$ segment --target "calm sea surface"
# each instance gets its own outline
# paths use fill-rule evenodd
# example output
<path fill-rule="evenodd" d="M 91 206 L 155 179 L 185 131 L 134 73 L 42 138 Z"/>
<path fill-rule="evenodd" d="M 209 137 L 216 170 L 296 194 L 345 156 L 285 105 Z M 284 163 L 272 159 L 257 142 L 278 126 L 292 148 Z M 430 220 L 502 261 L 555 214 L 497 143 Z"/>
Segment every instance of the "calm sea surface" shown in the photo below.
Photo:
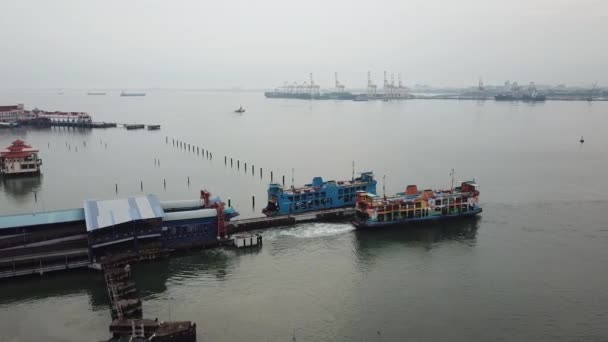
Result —
<path fill-rule="evenodd" d="M 136 266 L 136 283 L 142 294 L 145 317 L 197 321 L 200 341 L 289 341 L 294 333 L 299 341 L 608 341 L 608 104 L 604 102 L 550 102 L 537 104 L 428 100 L 382 102 L 314 101 L 266 99 L 259 93 L 149 91 L 146 97 L 119 97 L 116 91 L 104 96 L 85 96 L 86 91 L 67 91 L 62 95 L 51 92 L 0 92 L 0 104 L 24 103 L 27 108 L 89 112 L 95 120 L 163 125 L 160 131 L 127 131 L 123 128 L 83 130 L 57 128 L 0 130 L 0 148 L 19 138 L 39 149 L 44 162 L 42 177 L 0 180 L 0 215 L 78 207 L 88 198 L 109 199 L 143 193 L 155 193 L 163 200 L 197 198 L 200 189 L 209 189 L 236 207 L 243 217 L 259 216 L 272 169 L 275 181 L 290 183 L 293 168 L 296 186 L 308 182 L 316 175 L 329 179 L 350 179 L 354 160 L 356 171 L 374 170 L 382 190 L 382 176 L 386 175 L 386 194 L 402 191 L 407 183 L 426 187 L 450 187 L 450 169 L 455 168 L 458 179 L 474 179 L 481 185 L 481 218 L 375 231 L 355 231 L 349 224 L 308 224 L 264 231 L 264 248 L 252 253 L 220 248 Z M 94 341 L 108 338 L 109 305 L 101 274 L 85 271 L 55 274 L 0 282 L 0 341 Z M 211 151 L 213 160 L 173 146 L 172 138 Z M 241 104 L 248 110 L 243 115 L 232 112 Z M 587 142 L 578 144 L 582 134 Z"/>

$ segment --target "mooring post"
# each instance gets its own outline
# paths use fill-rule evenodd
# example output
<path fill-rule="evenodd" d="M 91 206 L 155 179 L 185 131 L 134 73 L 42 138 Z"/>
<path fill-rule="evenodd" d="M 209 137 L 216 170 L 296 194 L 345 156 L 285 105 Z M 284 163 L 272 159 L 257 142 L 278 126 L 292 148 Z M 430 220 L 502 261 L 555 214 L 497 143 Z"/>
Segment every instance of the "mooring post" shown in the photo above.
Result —
<path fill-rule="evenodd" d="M 262 168 L 260 168 L 260 179 L 264 178 L 263 177 Z"/>
<path fill-rule="evenodd" d="M 143 193 L 143 181 L 140 181 L 140 188 Z"/>
<path fill-rule="evenodd" d="M 166 143 L 168 143 L 168 136 L 166 136 Z"/>
<path fill-rule="evenodd" d="M 164 187 L 165 191 L 166 189 L 166 179 L 163 179 Z"/>
<path fill-rule="evenodd" d="M 37 192 L 35 191 L 33 191 L 34 193 L 35 202 L 37 202 Z"/>
<path fill-rule="evenodd" d="M 255 207 L 255 195 L 252 195 L 252 206 Z"/>
<path fill-rule="evenodd" d="M 228 207 L 231 207 L 231 200 L 232 199 L 228 198 Z"/>
<path fill-rule="evenodd" d="M 187 179 L 187 183 L 189 187 L 190 184 L 190 177 L 188 176 Z"/>
<path fill-rule="evenodd" d="M 240 169 L 240 162 L 241 161 L 237 160 L 237 169 Z"/>
<path fill-rule="evenodd" d="M 234 159 L 230 158 L 231 165 L 231 169 L 233 166 L 233 160 Z"/>
<path fill-rule="evenodd" d="M 285 175 L 282 176 L 282 182 L 284 188 L 285 185 Z"/>
<path fill-rule="evenodd" d="M 270 171 L 270 174 L 271 182 L 273 182 L 273 171 Z"/>
<path fill-rule="evenodd" d="M 244 166 L 244 170 L 246 174 L 247 171 L 247 164 L 245 161 Z"/>
<path fill-rule="evenodd" d="M 115 192 L 118 193 L 118 186 L 116 182 L 115 185 Z"/>

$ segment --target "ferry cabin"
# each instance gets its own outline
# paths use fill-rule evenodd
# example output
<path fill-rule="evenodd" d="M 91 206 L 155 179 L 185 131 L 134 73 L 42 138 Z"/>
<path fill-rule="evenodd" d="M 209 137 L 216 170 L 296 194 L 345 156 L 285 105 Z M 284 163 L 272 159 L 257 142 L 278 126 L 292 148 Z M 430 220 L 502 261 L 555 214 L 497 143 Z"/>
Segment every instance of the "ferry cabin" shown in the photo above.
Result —
<path fill-rule="evenodd" d="M 372 224 L 381 224 L 393 222 L 415 221 L 440 218 L 450 216 L 462 216 L 479 212 L 478 197 L 479 193 L 477 184 L 473 182 L 462 182 L 461 186 L 449 191 L 440 191 L 426 190 L 419 192 L 415 185 L 409 185 L 405 193 L 399 193 L 395 197 L 383 198 L 372 194 L 361 192 L 357 194 L 356 216 L 358 221 L 367 221 Z"/>
<path fill-rule="evenodd" d="M 17 140 L 12 143 L 13 144 L 0 152 L 0 174 L 7 175 L 35 174 L 40 172 L 42 161 L 38 156 L 39 151 L 26 144 L 22 140 Z"/>
<path fill-rule="evenodd" d="M 372 172 L 363 172 L 361 176 L 351 181 L 325 181 L 320 177 L 315 177 L 311 184 L 307 184 L 303 187 L 299 188 L 285 189 L 279 184 L 270 184 L 268 192 L 268 205 L 263 211 L 267 216 L 296 214 L 320 210 L 351 206 L 355 206 L 356 194 L 360 191 L 374 193 L 376 192 L 376 181 L 374 180 Z"/>

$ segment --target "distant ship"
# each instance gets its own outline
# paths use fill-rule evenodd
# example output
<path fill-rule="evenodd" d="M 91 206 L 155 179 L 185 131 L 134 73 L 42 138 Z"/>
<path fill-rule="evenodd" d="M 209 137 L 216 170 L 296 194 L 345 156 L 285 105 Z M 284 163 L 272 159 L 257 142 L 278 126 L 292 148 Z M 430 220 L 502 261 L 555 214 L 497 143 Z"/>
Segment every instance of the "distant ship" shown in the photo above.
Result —
<path fill-rule="evenodd" d="M 121 92 L 120 96 L 146 96 L 146 93 L 134 93 L 122 91 Z"/>
<path fill-rule="evenodd" d="M 356 96 L 349 92 L 329 92 L 317 93 L 295 92 L 290 92 L 278 90 L 270 91 L 264 93 L 266 98 L 281 98 L 294 99 L 317 100 L 354 100 Z"/>
<path fill-rule="evenodd" d="M 89 92 L 86 94 L 91 96 L 95 95 L 106 95 L 106 92 Z"/>
<path fill-rule="evenodd" d="M 369 99 L 367 95 L 365 94 L 361 94 L 354 97 L 353 101 L 368 101 Z"/>
<path fill-rule="evenodd" d="M 495 100 L 498 101 L 513 101 L 517 100 L 517 98 L 511 94 L 499 94 L 495 96 Z"/>
<path fill-rule="evenodd" d="M 522 96 L 522 101 L 531 102 L 540 101 L 544 101 L 546 100 L 546 96 L 542 94 L 535 93 L 533 94 L 526 94 Z"/>

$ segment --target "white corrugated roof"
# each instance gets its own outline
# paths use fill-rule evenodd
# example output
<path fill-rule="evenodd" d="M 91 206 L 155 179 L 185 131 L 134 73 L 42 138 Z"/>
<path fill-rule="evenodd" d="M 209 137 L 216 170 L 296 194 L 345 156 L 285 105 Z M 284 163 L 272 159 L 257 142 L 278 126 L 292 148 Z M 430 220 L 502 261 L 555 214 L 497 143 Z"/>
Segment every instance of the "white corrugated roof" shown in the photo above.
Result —
<path fill-rule="evenodd" d="M 127 222 L 156 218 L 162 218 L 164 213 L 156 196 L 152 195 L 146 195 L 148 196 L 131 197 L 123 199 L 107 200 L 88 200 L 84 202 L 84 208 L 87 231 L 92 231 L 100 228 L 104 228 Z"/>

